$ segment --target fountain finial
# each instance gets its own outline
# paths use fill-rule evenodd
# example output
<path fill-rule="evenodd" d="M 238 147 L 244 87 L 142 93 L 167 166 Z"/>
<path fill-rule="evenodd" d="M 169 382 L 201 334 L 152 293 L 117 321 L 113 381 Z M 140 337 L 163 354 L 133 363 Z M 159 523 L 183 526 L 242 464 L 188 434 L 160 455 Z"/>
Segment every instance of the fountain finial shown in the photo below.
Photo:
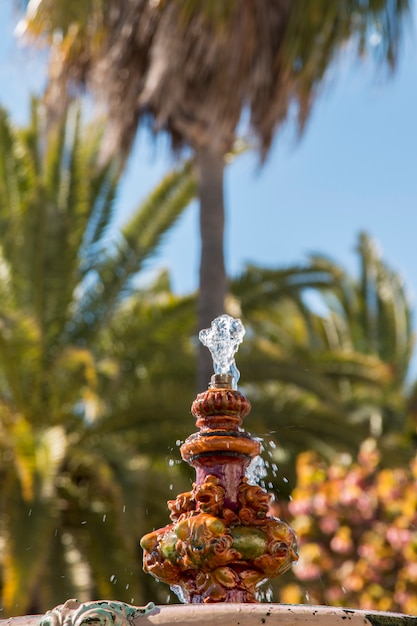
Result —
<path fill-rule="evenodd" d="M 218 317 L 212 321 L 210 328 L 201 330 L 199 334 L 199 338 L 202 344 L 209 348 L 212 356 L 215 375 L 211 385 L 216 386 L 216 379 L 218 376 L 223 383 L 228 380 L 232 389 L 236 389 L 238 381 L 240 377 L 240 373 L 235 364 L 235 355 L 246 331 L 240 319 L 236 319 L 226 314 Z"/>

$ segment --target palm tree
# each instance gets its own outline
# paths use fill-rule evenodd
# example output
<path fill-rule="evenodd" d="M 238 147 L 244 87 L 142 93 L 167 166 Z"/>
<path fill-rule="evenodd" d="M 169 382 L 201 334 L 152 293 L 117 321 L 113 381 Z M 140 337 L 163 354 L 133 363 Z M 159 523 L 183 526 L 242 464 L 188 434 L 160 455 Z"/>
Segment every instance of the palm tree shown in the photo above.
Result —
<path fill-rule="evenodd" d="M 186 145 L 193 149 L 198 173 L 202 248 L 200 269 L 199 328 L 205 327 L 223 311 L 227 285 L 223 254 L 224 207 L 223 202 L 223 174 L 225 154 L 231 149 L 242 112 L 250 113 L 250 130 L 257 139 L 261 153 L 265 158 L 275 133 L 287 118 L 289 110 L 297 105 L 300 134 L 303 129 L 327 69 L 348 41 L 354 41 L 360 56 L 370 50 L 369 35 L 376 31 L 382 40 L 376 51 L 377 59 L 394 67 L 404 20 L 409 8 L 408 0 L 374 0 L 325 3 L 321 0 L 302 1 L 268 0 L 251 1 L 221 0 L 204 3 L 195 0 L 164 2 L 102 0 L 93 3 L 81 2 L 64 3 L 53 0 L 32 0 L 29 4 L 26 24 L 34 35 L 46 35 L 52 49 L 49 99 L 51 110 L 58 114 L 65 104 L 68 84 L 91 85 L 108 106 L 111 127 L 107 142 L 107 153 L 128 152 L 141 119 L 151 116 L 156 128 L 168 131 L 175 146 Z M 211 369 L 203 350 L 200 355 L 199 389 L 205 387 Z"/>
<path fill-rule="evenodd" d="M 181 387 L 190 381 L 190 367 L 182 367 L 179 330 L 189 315 L 188 301 L 172 296 L 165 276 L 160 276 L 146 289 L 135 282 L 164 235 L 196 193 L 195 176 L 190 161 L 166 177 L 123 226 L 116 239 L 108 236 L 122 167 L 114 158 L 103 167 L 98 161 L 103 127 L 82 125 L 79 107 L 70 108 L 64 120 L 45 136 L 42 105 L 33 102 L 31 124 L 25 129 L 14 129 L 5 111 L 0 112 L 0 363 L 0 547 L 0 592 L 4 609 L 9 614 L 39 612 L 70 597 L 112 597 L 139 602 L 145 599 L 146 583 L 139 586 L 137 542 L 168 497 L 167 470 L 172 480 L 179 470 L 166 466 L 167 443 L 162 437 L 152 440 L 146 428 L 146 393 L 152 397 L 148 379 L 158 378 L 158 358 L 153 341 L 169 329 L 176 330 L 178 352 L 174 361 L 183 376 Z M 139 313 L 142 326 L 141 357 L 149 369 L 148 377 L 130 359 L 131 344 L 117 345 L 117 330 L 125 329 Z M 141 395 L 136 414 L 118 416 L 119 409 L 130 405 L 129 394 Z M 162 381 L 152 389 L 160 404 L 170 391 Z M 156 511 L 146 521 L 145 509 Z"/>

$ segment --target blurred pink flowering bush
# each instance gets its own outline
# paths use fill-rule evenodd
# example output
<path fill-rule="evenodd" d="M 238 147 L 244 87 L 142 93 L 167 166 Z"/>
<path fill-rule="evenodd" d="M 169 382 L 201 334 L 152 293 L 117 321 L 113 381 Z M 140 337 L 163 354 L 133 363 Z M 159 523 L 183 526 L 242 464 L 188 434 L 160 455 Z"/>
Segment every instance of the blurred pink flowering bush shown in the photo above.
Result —
<path fill-rule="evenodd" d="M 292 525 L 298 534 L 300 546 L 300 562 L 294 569 L 295 581 L 281 587 L 281 601 L 293 603 L 302 602 L 348 606 L 359 608 L 401 612 L 417 614 L 417 455 L 406 468 L 380 469 L 380 455 L 372 439 L 364 441 L 355 463 L 344 462 L 343 456 L 337 463 L 329 465 L 319 460 L 315 452 L 300 454 L 297 468 L 298 480 L 289 507 Z"/>

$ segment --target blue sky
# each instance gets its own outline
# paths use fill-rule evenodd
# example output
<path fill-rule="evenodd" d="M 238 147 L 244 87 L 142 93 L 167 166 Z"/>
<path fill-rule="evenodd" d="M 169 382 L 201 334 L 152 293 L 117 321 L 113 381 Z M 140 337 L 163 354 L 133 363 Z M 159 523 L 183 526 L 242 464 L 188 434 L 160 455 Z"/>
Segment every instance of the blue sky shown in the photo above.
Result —
<path fill-rule="evenodd" d="M 294 133 L 289 128 L 277 137 L 266 164 L 261 168 L 257 154 L 250 153 L 240 157 L 228 170 L 226 176 L 227 226 L 226 233 L 226 259 L 229 272 L 236 275 L 247 261 L 272 266 L 301 262 L 311 252 L 320 251 L 333 257 L 352 271 L 356 270 L 355 247 L 359 231 L 365 230 L 379 242 L 384 257 L 393 269 L 400 271 L 414 300 L 417 291 L 417 49 L 410 37 L 396 75 L 390 78 L 377 73 L 372 66 L 344 59 L 330 75 L 317 101 L 305 134 L 300 142 L 295 141 Z M 197 207 L 192 205 L 171 234 L 160 252 L 159 262 L 171 268 L 174 288 L 182 293 L 197 287 L 199 248 Z M 163 146 L 156 148 L 147 144 L 145 134 L 141 135 L 129 167 L 120 203 L 126 208 L 133 207 L 137 197 L 157 181 L 161 173 L 172 161 Z"/>
<path fill-rule="evenodd" d="M 329 75 L 316 104 L 302 141 L 297 142 L 291 127 L 278 135 L 265 165 L 261 167 L 255 153 L 249 153 L 238 158 L 228 169 L 226 176 L 227 224 L 226 235 L 226 260 L 229 273 L 236 274 L 249 262 L 273 267 L 302 262 L 310 252 L 326 253 L 355 273 L 357 265 L 354 251 L 359 231 L 365 230 L 378 241 L 386 261 L 403 276 L 414 305 L 417 297 L 417 62 L 416 24 L 411 29 L 396 75 L 390 78 L 375 69 L 368 61 L 360 63 L 345 54 Z M 42 90 L 44 80 L 41 66 L 34 53 L 16 48 L 12 36 L 15 20 L 10 11 L 10 0 L 3 0 L 0 7 L 0 102 L 10 110 L 16 121 L 23 122 L 27 116 L 30 92 Z M 197 287 L 199 247 L 197 206 L 193 203 L 167 238 L 153 264 L 168 267 L 171 271 L 174 290 L 183 294 Z M 139 136 L 125 176 L 119 199 L 120 219 L 124 219 L 175 161 L 162 140 L 156 146 L 143 131 Z"/>

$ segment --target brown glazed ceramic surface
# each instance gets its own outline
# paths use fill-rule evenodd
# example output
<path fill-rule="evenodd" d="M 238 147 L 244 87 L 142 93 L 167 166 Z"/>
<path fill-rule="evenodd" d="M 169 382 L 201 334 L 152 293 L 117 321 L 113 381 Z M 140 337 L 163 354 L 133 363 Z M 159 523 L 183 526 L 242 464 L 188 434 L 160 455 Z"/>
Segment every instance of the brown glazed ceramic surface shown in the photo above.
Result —
<path fill-rule="evenodd" d="M 179 494 L 176 499 L 168 502 L 172 523 L 143 537 L 141 543 L 144 553 L 144 570 L 170 586 L 185 603 L 251 602 L 257 602 L 257 590 L 266 580 L 284 573 L 298 558 L 295 535 L 290 527 L 269 512 L 272 496 L 259 486 L 251 484 L 245 473 L 252 459 L 260 452 L 260 443 L 241 428 L 242 421 L 252 408 L 244 395 L 233 389 L 216 387 L 198 395 L 192 406 L 192 412 L 201 431 L 188 437 L 181 447 L 181 454 L 184 460 L 196 469 L 196 480 L 190 492 Z"/>

